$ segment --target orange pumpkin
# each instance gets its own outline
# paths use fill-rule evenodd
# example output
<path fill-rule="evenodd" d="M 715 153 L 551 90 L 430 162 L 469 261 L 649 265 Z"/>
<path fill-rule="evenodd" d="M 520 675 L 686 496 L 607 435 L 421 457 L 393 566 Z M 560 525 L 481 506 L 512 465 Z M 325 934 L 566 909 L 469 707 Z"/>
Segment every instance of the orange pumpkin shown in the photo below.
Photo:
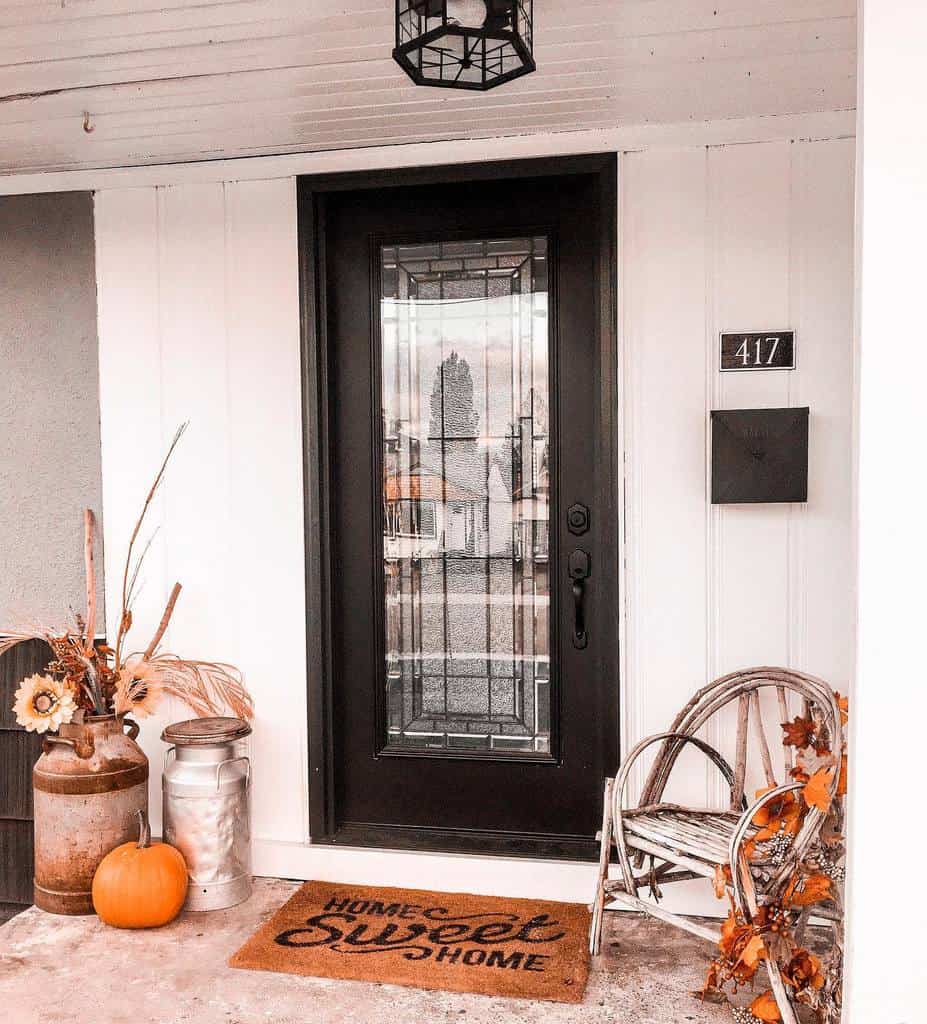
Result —
<path fill-rule="evenodd" d="M 118 928 L 145 928 L 161 926 L 173 920 L 182 908 L 187 895 L 188 873 L 183 856 L 177 849 L 164 843 L 151 844 L 149 826 L 144 812 L 139 811 L 140 829 L 139 841 L 121 844 L 104 857 L 97 869 L 92 884 L 92 898 L 94 909 L 105 923 Z"/>

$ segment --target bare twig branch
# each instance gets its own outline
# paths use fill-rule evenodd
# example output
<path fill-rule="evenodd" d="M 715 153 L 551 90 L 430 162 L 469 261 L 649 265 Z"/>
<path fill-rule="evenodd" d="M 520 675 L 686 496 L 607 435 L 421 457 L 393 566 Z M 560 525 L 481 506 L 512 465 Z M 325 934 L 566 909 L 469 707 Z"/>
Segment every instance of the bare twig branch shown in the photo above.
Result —
<path fill-rule="evenodd" d="M 122 607 L 114 652 L 115 670 L 121 669 L 121 655 L 124 638 L 131 625 L 131 618 L 127 604 L 129 585 L 129 577 L 133 548 L 151 503 L 163 479 L 167 465 L 176 447 L 187 427 L 189 422 L 183 422 L 176 432 L 154 481 L 146 497 L 142 510 L 131 535 L 126 557 L 122 588 Z"/>
<path fill-rule="evenodd" d="M 126 599 L 126 607 L 131 609 L 137 595 L 136 587 L 141 567 L 154 540 L 160 528 L 156 527 L 148 538 L 143 549 L 139 555 L 134 569 L 130 577 Z"/>
<path fill-rule="evenodd" d="M 93 511 L 89 508 L 84 510 L 84 550 L 86 593 L 86 609 L 85 632 L 86 640 L 85 649 L 88 656 L 92 654 L 93 650 L 97 611 L 96 580 L 94 561 L 94 541 L 95 519 Z"/>
<path fill-rule="evenodd" d="M 166 630 L 173 612 L 173 610 L 182 588 L 180 583 L 176 581 L 157 629 L 143 656 L 144 660 L 149 660 L 157 648 Z"/>

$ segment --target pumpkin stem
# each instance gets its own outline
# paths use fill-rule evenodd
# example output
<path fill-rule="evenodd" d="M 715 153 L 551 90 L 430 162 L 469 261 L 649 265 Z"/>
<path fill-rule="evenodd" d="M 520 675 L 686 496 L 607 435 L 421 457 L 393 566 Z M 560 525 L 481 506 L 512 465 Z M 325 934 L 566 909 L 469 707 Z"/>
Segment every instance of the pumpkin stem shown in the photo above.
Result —
<path fill-rule="evenodd" d="M 137 845 L 138 850 L 150 847 L 150 826 L 145 811 L 141 809 L 137 811 L 137 815 L 139 822 L 139 837 Z"/>

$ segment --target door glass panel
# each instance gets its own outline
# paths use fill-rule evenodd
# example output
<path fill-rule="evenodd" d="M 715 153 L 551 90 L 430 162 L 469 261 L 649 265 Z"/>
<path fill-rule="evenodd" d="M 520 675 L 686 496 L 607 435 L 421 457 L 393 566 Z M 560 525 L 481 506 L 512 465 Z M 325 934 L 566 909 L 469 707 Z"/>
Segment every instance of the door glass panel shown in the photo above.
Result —
<path fill-rule="evenodd" d="M 386 246 L 380 248 L 383 448 L 383 477 L 386 749 L 545 755 L 551 748 L 549 537 L 548 248 L 546 236 Z"/>

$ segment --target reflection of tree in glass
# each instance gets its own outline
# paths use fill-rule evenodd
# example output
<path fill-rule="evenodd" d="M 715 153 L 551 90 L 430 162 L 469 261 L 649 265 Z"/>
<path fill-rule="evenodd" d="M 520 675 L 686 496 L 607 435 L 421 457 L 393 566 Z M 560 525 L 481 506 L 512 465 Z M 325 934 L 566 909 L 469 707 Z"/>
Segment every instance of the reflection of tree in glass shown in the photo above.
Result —
<path fill-rule="evenodd" d="M 548 407 L 546 397 L 543 389 L 531 388 L 531 413 L 533 424 L 532 428 L 535 436 L 546 435 L 548 424 Z"/>
<path fill-rule="evenodd" d="M 432 438 L 451 437 L 472 437 L 476 435 L 480 419 L 474 405 L 474 385 L 468 362 L 453 351 L 442 362 L 435 372 L 435 378 L 430 399 L 431 418 L 429 431 Z"/>

